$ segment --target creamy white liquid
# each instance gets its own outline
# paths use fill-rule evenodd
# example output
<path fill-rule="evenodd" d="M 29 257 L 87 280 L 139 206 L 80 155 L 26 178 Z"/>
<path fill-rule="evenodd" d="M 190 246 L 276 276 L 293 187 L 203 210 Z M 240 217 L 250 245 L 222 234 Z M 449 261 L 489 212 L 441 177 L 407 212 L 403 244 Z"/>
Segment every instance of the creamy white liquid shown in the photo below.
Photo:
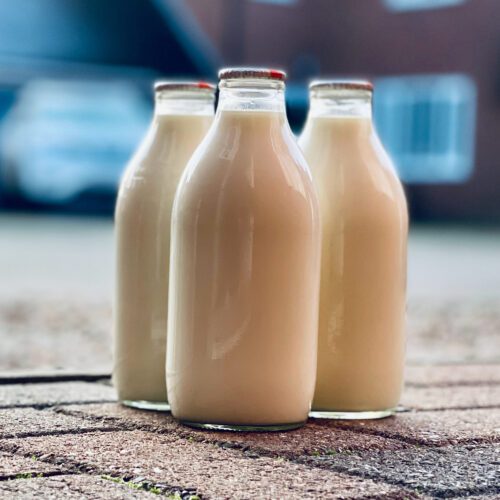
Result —
<path fill-rule="evenodd" d="M 313 395 L 316 367 L 320 232 L 317 201 L 310 175 L 298 148 L 286 124 L 284 113 L 261 111 L 222 111 L 200 149 L 193 156 L 177 192 L 173 217 L 167 365 L 168 393 L 173 415 L 184 421 L 248 425 L 265 425 L 303 422 L 307 417 Z"/>
<path fill-rule="evenodd" d="M 322 256 L 318 356 L 318 370 L 313 409 L 348 412 L 385 410 L 397 406 L 402 388 L 405 341 L 405 313 L 407 210 L 403 191 L 389 160 L 373 132 L 370 119 L 351 117 L 310 117 L 299 141 L 311 169 L 319 197 L 322 221 Z"/>
<path fill-rule="evenodd" d="M 166 344 L 171 214 L 176 187 L 189 158 L 204 136 L 213 119 L 211 115 L 157 115 L 143 144 L 128 166 L 120 187 L 115 216 L 116 236 L 116 275 L 114 379 L 120 400 L 165 402 L 167 397 L 165 375 L 165 348 Z"/>

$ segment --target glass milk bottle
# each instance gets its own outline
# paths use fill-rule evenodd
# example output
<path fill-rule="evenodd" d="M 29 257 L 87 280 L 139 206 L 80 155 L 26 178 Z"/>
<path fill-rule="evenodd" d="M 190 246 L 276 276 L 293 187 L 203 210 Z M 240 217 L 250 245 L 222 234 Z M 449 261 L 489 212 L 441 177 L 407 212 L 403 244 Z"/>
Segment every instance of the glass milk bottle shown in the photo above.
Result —
<path fill-rule="evenodd" d="M 322 254 L 317 377 L 312 416 L 350 419 L 383 417 L 392 414 L 398 403 L 402 389 L 405 345 L 405 303 L 407 230 L 408 222 L 405 196 L 392 164 L 380 143 L 372 122 L 372 85 L 367 82 L 313 82 L 310 87 L 310 109 L 306 124 L 299 142 L 310 166 L 319 197 L 322 222 Z"/>
<path fill-rule="evenodd" d="M 242 69 L 227 69 L 220 72 L 220 98 L 215 120 L 206 137 L 191 159 L 177 190 L 173 209 L 167 367 L 167 387 L 173 415 L 186 424 L 198 427 L 253 430 L 277 430 L 299 427 L 306 420 L 312 399 L 316 372 L 317 327 L 320 247 L 319 209 L 310 173 L 287 122 L 284 97 L 284 73 L 276 70 Z"/>
<path fill-rule="evenodd" d="M 191 155 L 204 136 L 213 119 L 215 86 L 206 83 L 158 82 L 155 86 L 155 109 L 153 121 L 145 138 L 128 165 L 121 183 L 115 212 L 116 256 L 116 285 L 114 327 L 114 368 L 113 379 L 121 402 L 130 406 L 149 409 L 168 409 L 165 376 L 165 349 L 166 345 L 171 213 L 175 191 L 182 173 Z"/>

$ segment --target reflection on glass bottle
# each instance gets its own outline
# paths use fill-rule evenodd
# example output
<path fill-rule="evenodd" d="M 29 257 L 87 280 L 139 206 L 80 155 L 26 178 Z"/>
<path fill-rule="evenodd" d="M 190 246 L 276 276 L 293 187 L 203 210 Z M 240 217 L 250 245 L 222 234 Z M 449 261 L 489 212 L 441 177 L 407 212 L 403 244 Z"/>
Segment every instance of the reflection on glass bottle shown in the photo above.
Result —
<path fill-rule="evenodd" d="M 319 286 L 320 230 L 317 200 L 310 174 L 289 127 L 285 114 L 283 73 L 279 71 L 242 69 L 221 71 L 220 100 L 214 124 L 189 163 L 176 195 L 173 214 L 167 365 L 167 386 L 173 415 L 185 423 L 196 426 L 236 429 L 283 429 L 297 427 L 306 420 L 313 394 L 316 367 L 317 323 L 317 305 Z"/>
<path fill-rule="evenodd" d="M 407 209 L 404 194 L 391 162 L 384 150 L 372 125 L 371 110 L 372 85 L 367 82 L 334 82 L 311 83 L 311 107 L 300 144 L 310 165 L 319 197 L 322 222 L 322 257 L 318 352 L 318 370 L 312 415 L 321 417 L 342 418 L 376 418 L 390 415 L 398 404 L 403 382 L 405 338 L 405 316 Z"/>
<path fill-rule="evenodd" d="M 117 263 L 116 276 L 114 373 L 113 377 L 119 399 L 125 404 L 146 409 L 168 409 L 166 389 L 165 370 L 171 214 L 175 191 L 182 173 L 191 155 L 202 139 L 213 120 L 215 86 L 203 83 L 158 82 L 155 87 L 155 115 L 149 131 L 127 168 L 121 184 L 115 213 Z"/>

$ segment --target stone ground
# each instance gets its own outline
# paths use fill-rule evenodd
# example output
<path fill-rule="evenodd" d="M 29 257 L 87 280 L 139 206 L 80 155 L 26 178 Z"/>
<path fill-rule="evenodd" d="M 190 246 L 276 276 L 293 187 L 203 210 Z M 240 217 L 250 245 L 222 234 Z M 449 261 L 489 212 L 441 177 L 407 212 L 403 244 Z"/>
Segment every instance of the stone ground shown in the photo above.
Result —
<path fill-rule="evenodd" d="M 411 232 L 409 254 L 408 359 L 407 380 L 400 413 L 395 417 L 379 421 L 337 422 L 311 419 L 302 429 L 285 433 L 260 434 L 193 431 L 176 423 L 169 414 L 131 410 L 118 405 L 109 378 L 111 363 L 110 345 L 112 266 L 112 236 L 110 220 L 36 219 L 29 217 L 0 217 L 0 476 L 0 498 L 152 498 L 156 495 L 174 499 L 219 498 L 343 498 L 347 499 L 454 498 L 500 498 L 500 232 L 492 230 L 418 229 Z"/>
<path fill-rule="evenodd" d="M 379 499 L 444 498 L 500 498 L 500 369 L 498 365 L 447 365 L 409 368 L 401 410 L 396 417 L 377 421 L 339 422 L 311 419 L 303 429 L 282 433 L 232 433 L 194 430 L 180 425 L 168 414 L 133 410 L 118 405 L 108 379 L 74 374 L 33 377 L 4 373 L 0 377 L 0 498 L 152 498 L 156 496 L 174 499 L 221 498 L 308 498 Z"/>
<path fill-rule="evenodd" d="M 41 217 L 11 214 L 0 217 L 0 370 L 65 370 L 107 373 L 111 368 L 111 301 L 113 281 L 113 227 L 110 218 Z M 408 305 L 408 362 L 413 363 L 485 363 L 500 362 L 500 229 L 488 228 L 415 227 L 410 231 L 409 248 Z"/>

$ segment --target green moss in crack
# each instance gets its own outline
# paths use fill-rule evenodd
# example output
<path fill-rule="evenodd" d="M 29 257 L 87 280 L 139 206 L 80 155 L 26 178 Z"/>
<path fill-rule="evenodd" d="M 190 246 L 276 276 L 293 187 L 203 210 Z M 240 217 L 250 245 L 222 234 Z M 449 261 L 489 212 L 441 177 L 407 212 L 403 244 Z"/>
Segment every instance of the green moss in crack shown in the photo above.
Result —
<path fill-rule="evenodd" d="M 34 474 L 36 473 L 20 473 L 15 476 L 16 479 L 24 479 L 39 478 L 44 477 L 42 473 Z"/>
<path fill-rule="evenodd" d="M 155 494 L 159 495 L 163 493 L 161 489 L 156 487 L 157 486 L 152 485 L 148 482 L 141 482 L 135 483 L 131 481 L 125 481 L 123 478 L 106 475 L 101 476 L 102 479 L 114 482 L 114 483 L 126 486 L 131 489 L 147 491 Z"/>

